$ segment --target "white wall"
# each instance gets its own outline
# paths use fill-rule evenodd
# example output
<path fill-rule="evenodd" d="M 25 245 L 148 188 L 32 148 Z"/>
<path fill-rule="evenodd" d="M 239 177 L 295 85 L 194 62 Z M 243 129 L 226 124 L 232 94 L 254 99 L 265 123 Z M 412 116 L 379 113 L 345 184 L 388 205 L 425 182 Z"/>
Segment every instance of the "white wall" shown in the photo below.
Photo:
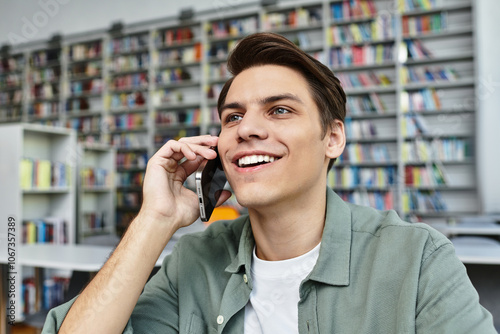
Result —
<path fill-rule="evenodd" d="M 498 15 L 500 11 L 500 0 L 477 0 L 476 5 L 476 30 L 477 42 L 476 57 L 478 85 L 476 90 L 477 104 L 477 123 L 476 127 L 477 135 L 477 169 L 479 193 L 484 213 L 500 213 L 500 46 L 498 42 L 500 34 L 500 27 Z"/>
<path fill-rule="evenodd" d="M 119 20 L 126 24 L 136 23 L 159 18 L 178 15 L 181 9 L 192 7 L 196 11 L 205 10 L 217 10 L 227 13 L 227 9 L 241 4 L 256 1 L 244 0 L 179 0 L 175 1 L 171 0 L 19 0 L 0 0 L 0 45 L 7 43 L 14 45 L 20 42 L 32 42 L 50 38 L 53 34 L 58 33 L 65 35 L 110 28 L 111 23 Z"/>

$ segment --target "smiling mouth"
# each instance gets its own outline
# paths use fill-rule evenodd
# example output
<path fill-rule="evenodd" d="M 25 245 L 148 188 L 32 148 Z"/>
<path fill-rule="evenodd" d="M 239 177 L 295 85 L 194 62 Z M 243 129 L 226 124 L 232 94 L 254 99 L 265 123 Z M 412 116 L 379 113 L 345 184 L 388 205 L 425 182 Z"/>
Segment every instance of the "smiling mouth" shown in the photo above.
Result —
<path fill-rule="evenodd" d="M 269 163 L 271 163 L 279 159 L 279 158 L 267 155 L 249 155 L 251 156 L 246 156 L 239 159 L 238 159 L 237 163 L 238 167 L 242 167 L 243 168 L 248 167 L 252 167 Z"/>

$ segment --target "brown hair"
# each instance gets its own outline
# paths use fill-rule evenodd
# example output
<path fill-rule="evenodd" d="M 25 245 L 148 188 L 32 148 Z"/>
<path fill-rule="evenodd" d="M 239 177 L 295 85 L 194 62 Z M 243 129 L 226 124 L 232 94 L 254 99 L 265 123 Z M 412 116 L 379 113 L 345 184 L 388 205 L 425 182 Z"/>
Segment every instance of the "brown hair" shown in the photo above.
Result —
<path fill-rule="evenodd" d="M 226 82 L 222 89 L 218 99 L 219 117 L 221 108 L 224 104 L 227 94 L 235 76 L 248 68 L 265 65 L 276 65 L 285 66 L 299 71 L 305 78 L 309 84 L 311 95 L 316 104 L 319 111 L 322 130 L 321 138 L 325 135 L 328 128 L 333 125 L 334 120 L 344 121 L 346 113 L 346 96 L 338 79 L 329 68 L 303 51 L 290 41 L 281 35 L 265 32 L 267 33 L 256 33 L 248 36 L 241 40 L 229 56 L 227 66 L 229 71 L 234 76 Z M 331 159 L 328 168 L 329 170 L 336 159 Z"/>

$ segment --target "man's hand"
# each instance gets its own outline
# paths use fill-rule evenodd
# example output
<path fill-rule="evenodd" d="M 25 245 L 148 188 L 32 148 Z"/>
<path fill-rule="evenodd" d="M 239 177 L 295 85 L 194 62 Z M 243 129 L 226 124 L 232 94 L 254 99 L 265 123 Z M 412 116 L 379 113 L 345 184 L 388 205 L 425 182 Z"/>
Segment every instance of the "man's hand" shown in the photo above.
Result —
<path fill-rule="evenodd" d="M 176 229 L 192 224 L 199 216 L 197 195 L 183 185 L 189 175 L 195 172 L 205 160 L 210 160 L 216 158 L 216 152 L 210 148 L 217 145 L 218 137 L 206 135 L 204 136 L 182 138 L 178 141 L 170 140 L 159 149 L 149 160 L 143 184 L 143 203 L 140 214 L 154 217 L 161 222 L 166 221 L 176 224 Z M 219 204 L 223 202 L 229 197 L 230 193 L 224 192 Z"/>

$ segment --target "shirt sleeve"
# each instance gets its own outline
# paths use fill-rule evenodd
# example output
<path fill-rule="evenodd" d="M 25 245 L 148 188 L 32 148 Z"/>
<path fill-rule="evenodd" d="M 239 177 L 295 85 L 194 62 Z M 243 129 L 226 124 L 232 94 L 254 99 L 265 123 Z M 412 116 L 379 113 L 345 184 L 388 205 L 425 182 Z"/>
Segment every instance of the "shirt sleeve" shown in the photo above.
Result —
<path fill-rule="evenodd" d="M 465 267 L 455 254 L 454 247 L 449 241 L 439 246 L 433 252 L 423 257 L 418 290 L 416 325 L 416 333 L 422 333 L 479 334 L 496 334 L 491 314 L 479 304 L 479 297 L 467 275 Z"/>
<path fill-rule="evenodd" d="M 178 333 L 178 302 L 176 285 L 177 271 L 177 255 L 175 251 L 173 254 L 166 257 L 160 269 L 150 280 L 146 285 L 122 334 L 145 333 Z M 54 334 L 58 332 L 66 316 L 77 297 L 68 302 L 50 310 L 46 319 L 42 330 L 42 334 Z M 169 279 L 169 274 L 175 279 Z"/>

